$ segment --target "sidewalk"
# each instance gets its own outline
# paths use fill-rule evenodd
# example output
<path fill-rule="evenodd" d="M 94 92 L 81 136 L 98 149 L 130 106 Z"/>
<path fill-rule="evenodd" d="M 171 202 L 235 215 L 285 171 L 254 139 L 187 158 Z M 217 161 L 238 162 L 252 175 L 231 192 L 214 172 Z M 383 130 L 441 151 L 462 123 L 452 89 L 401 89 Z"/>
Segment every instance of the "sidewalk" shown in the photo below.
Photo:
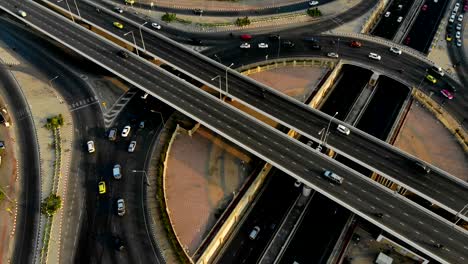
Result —
<path fill-rule="evenodd" d="M 304 0 L 260 0 L 262 1 L 254 0 L 230 1 L 197 0 L 176 0 L 178 1 L 170 0 L 139 0 L 143 3 L 149 5 L 153 4 L 154 9 L 157 9 L 157 6 L 176 8 L 185 9 L 192 9 L 215 10 L 239 10 L 258 9 L 270 7 L 276 7 L 291 4 L 304 2 Z M 138 8 L 138 3 L 134 5 Z"/>

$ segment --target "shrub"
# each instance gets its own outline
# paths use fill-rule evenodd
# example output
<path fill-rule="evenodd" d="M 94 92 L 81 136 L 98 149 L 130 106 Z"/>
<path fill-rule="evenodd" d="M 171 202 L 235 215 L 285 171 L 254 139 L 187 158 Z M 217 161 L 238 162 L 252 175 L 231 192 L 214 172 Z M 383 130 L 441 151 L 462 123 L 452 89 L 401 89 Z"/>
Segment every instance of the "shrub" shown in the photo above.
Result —
<path fill-rule="evenodd" d="M 4 200 L 5 199 L 5 195 L 3 191 L 1 189 L 0 192 L 0 202 Z"/>
<path fill-rule="evenodd" d="M 247 16 L 243 18 L 237 18 L 236 22 L 235 23 L 236 25 L 241 27 L 242 26 L 250 25 L 251 24 L 250 20 Z"/>
<path fill-rule="evenodd" d="M 60 113 L 58 116 L 50 117 L 52 118 L 47 118 L 47 123 L 45 124 L 45 128 L 50 130 L 55 129 L 63 125 L 64 123 L 64 119 L 62 115 Z"/>
<path fill-rule="evenodd" d="M 322 15 L 321 11 L 317 8 L 310 8 L 307 10 L 307 14 L 312 17 L 318 17 L 322 16 Z"/>
<path fill-rule="evenodd" d="M 57 210 L 61 208 L 62 200 L 61 202 L 61 197 L 54 194 L 52 194 L 46 198 L 41 204 L 41 211 L 42 213 L 47 215 L 50 216 L 54 215 L 57 211 Z"/>
<path fill-rule="evenodd" d="M 172 13 L 168 13 L 166 12 L 161 18 L 163 21 L 168 22 L 174 22 L 172 21 L 176 20 L 176 14 Z"/>

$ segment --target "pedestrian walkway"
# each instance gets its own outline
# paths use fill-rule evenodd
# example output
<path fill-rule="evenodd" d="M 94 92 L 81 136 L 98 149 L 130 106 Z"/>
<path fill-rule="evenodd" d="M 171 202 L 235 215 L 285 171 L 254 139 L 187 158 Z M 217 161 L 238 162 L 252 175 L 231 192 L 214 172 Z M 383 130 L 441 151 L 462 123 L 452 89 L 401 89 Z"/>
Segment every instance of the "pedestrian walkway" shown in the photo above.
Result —
<path fill-rule="evenodd" d="M 229 1 L 198 0 L 176 0 L 178 1 L 170 0 L 140 0 L 141 3 L 151 6 L 151 3 L 153 3 L 153 7 L 156 11 L 159 5 L 161 7 L 166 7 L 182 9 L 197 9 L 217 11 L 230 10 L 244 10 L 259 9 L 271 7 L 276 7 L 298 3 L 303 3 L 307 1 L 301 0 L 251 0 Z M 134 5 L 138 8 L 138 3 Z"/>

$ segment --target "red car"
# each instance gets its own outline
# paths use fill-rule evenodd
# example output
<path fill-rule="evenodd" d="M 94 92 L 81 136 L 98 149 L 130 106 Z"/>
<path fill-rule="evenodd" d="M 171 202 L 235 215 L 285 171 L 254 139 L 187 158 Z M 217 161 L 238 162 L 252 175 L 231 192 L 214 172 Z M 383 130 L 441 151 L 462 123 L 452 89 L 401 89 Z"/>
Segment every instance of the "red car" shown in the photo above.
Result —
<path fill-rule="evenodd" d="M 252 39 L 252 36 L 248 34 L 244 34 L 240 36 L 241 39 L 245 41 L 248 41 Z"/>
<path fill-rule="evenodd" d="M 463 10 L 463 12 L 467 12 L 468 10 L 468 4 L 465 4 Z"/>
<path fill-rule="evenodd" d="M 362 43 L 357 41 L 352 41 L 350 44 L 351 47 L 359 48 L 362 47 Z"/>
<path fill-rule="evenodd" d="M 453 94 L 446 89 L 442 89 L 444 90 L 441 90 L 442 95 L 443 95 L 450 100 L 453 99 L 454 95 L 453 97 Z"/>
<path fill-rule="evenodd" d="M 423 11 L 427 11 L 428 7 L 426 4 L 424 4 L 421 9 Z"/>

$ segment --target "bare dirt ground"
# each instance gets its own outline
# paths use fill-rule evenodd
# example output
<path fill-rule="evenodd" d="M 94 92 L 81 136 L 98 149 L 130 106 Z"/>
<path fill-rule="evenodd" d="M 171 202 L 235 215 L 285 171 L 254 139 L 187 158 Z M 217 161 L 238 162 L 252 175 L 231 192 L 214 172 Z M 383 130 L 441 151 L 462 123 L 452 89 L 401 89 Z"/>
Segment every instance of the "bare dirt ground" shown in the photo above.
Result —
<path fill-rule="evenodd" d="M 444 126 L 428 111 L 415 102 L 411 109 L 396 141 L 395 146 L 432 164 L 440 168 L 465 181 L 468 181 L 468 157 L 456 140 Z"/>

